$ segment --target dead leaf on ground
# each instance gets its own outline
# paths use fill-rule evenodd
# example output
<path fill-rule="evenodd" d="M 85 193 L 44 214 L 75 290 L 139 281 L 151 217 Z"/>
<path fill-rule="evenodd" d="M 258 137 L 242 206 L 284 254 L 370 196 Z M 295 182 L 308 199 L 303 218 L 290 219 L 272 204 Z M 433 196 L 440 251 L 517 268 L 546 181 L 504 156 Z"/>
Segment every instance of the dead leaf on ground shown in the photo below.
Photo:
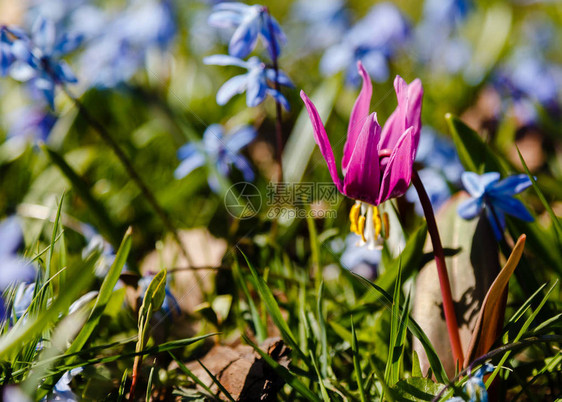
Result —
<path fill-rule="evenodd" d="M 274 400 L 279 389 L 283 386 L 284 382 L 275 372 L 254 350 L 251 346 L 239 344 L 235 347 L 216 345 L 199 361 L 211 372 L 236 401 L 265 401 Z M 287 368 L 290 362 L 290 350 L 280 338 L 267 338 L 259 348 L 265 351 L 278 363 Z M 199 363 L 196 361 L 187 363 L 186 366 L 204 383 L 215 393 L 219 394 L 219 388 Z M 219 396 L 225 399 L 224 395 Z"/>

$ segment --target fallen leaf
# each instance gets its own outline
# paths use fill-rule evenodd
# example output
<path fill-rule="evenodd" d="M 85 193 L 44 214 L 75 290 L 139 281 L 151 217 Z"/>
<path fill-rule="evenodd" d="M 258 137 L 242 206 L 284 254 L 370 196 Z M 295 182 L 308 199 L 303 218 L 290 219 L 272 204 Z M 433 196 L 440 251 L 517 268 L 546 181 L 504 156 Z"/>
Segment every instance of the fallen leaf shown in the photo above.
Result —
<path fill-rule="evenodd" d="M 241 344 L 235 347 L 215 345 L 200 361 L 217 379 L 236 401 L 263 401 L 274 400 L 278 391 L 282 386 L 284 382 L 275 372 L 254 350 L 251 346 Z M 267 338 L 259 348 L 265 351 L 276 361 L 287 368 L 290 362 L 290 350 L 280 338 Z M 219 392 L 218 386 L 214 383 L 212 379 L 196 360 L 185 365 L 215 393 Z"/>

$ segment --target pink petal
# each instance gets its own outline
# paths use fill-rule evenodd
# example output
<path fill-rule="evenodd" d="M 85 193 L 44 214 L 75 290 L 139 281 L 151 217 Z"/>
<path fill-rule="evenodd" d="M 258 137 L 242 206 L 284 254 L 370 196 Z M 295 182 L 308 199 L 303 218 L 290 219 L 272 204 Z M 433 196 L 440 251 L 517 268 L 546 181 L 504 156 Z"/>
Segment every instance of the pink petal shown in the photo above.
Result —
<path fill-rule="evenodd" d="M 403 195 L 407 190 L 411 180 L 413 166 L 415 157 L 416 149 L 414 145 L 415 138 L 414 133 L 414 128 L 410 127 L 401 136 L 392 152 L 388 162 L 385 168 L 382 180 L 378 199 L 378 203 L 384 202 L 385 200 Z"/>
<path fill-rule="evenodd" d="M 372 84 L 369 76 L 362 64 L 361 61 L 357 61 L 357 65 L 359 73 L 362 77 L 363 83 L 361 91 L 356 100 L 353 108 L 351 114 L 348 127 L 347 138 L 344 148 L 342 162 L 342 170 L 345 176 L 351 156 L 351 155 L 355 147 L 355 143 L 364 124 L 366 118 L 368 117 L 372 93 Z"/>
<path fill-rule="evenodd" d="M 372 204 L 377 206 L 377 198 L 379 190 L 380 176 L 378 150 L 378 144 L 380 140 L 381 132 L 381 128 L 377 121 L 376 113 L 369 115 L 357 137 L 355 145 L 351 155 L 347 172 L 344 179 L 343 193 L 351 198 Z"/>
<path fill-rule="evenodd" d="M 423 92 L 421 81 L 418 78 L 408 85 L 399 75 L 395 77 L 394 85 L 398 101 L 398 105 L 385 124 L 382 133 L 381 149 L 393 149 L 404 132 L 410 127 L 414 127 L 414 142 L 416 149 L 419 142 L 420 131 L 421 127 L 421 111 Z"/>
<path fill-rule="evenodd" d="M 330 174 L 334 183 L 340 192 L 342 192 L 342 182 L 338 174 L 336 165 L 332 149 L 322 121 L 314 105 L 303 91 L 301 89 L 300 95 L 305 104 L 307 110 L 313 126 L 313 131 L 315 140 L 319 146 L 322 154 L 327 163 Z"/>

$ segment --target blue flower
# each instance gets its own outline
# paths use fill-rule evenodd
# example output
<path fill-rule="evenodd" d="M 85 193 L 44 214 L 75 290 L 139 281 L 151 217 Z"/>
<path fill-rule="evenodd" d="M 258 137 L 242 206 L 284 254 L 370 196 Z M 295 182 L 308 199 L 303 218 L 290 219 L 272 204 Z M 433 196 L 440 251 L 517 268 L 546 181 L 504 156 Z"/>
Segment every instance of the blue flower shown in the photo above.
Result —
<path fill-rule="evenodd" d="M 465 188 L 469 193 L 472 198 L 459 205 L 458 212 L 461 217 L 468 220 L 477 216 L 484 208 L 495 235 L 498 240 L 502 238 L 505 227 L 505 218 L 504 213 L 525 221 L 530 222 L 534 220 L 532 216 L 521 202 L 512 196 L 523 191 L 532 184 L 530 179 L 525 174 L 514 175 L 500 181 L 500 174 L 496 172 L 492 172 L 481 175 L 471 172 L 465 172 L 462 176 L 462 181 Z"/>
<path fill-rule="evenodd" d="M 65 401 L 70 402 L 79 400 L 76 394 L 75 395 L 70 386 L 70 385 L 74 377 L 80 374 L 84 370 L 82 367 L 78 367 L 65 372 L 58 382 L 54 385 L 53 393 L 49 400 L 56 401 Z"/>
<path fill-rule="evenodd" d="M 112 20 L 107 22 L 102 34 L 92 37 L 86 49 L 80 59 L 82 74 L 93 85 L 100 88 L 111 88 L 130 79 L 144 64 L 149 51 L 155 49 L 163 50 L 170 44 L 177 30 L 171 1 L 145 1 L 127 9 Z"/>
<path fill-rule="evenodd" d="M 339 42 L 344 35 L 348 28 L 349 22 L 349 14 L 346 9 L 344 0 L 299 0 L 293 3 L 291 13 L 294 19 L 300 22 L 299 26 L 304 26 L 304 39 L 302 36 L 293 42 L 299 43 L 311 50 L 317 50 L 324 49 Z M 302 31 L 296 33 L 302 35 Z"/>
<path fill-rule="evenodd" d="M 417 171 L 427 193 L 434 210 L 438 210 L 451 196 L 451 191 L 448 183 L 442 171 L 439 170 L 432 167 L 427 167 Z M 417 193 L 414 188 L 409 188 L 405 195 L 407 200 L 414 204 L 415 211 L 418 215 L 423 216 L 423 209 Z"/>
<path fill-rule="evenodd" d="M 32 282 L 35 278 L 35 270 L 32 264 L 27 260 L 18 255 L 17 251 L 23 240 L 23 234 L 16 217 L 9 217 L 0 222 L 0 292 L 14 284 L 22 282 Z M 6 316 L 5 306 L 3 301 L 0 297 L 0 320 L 3 320 Z"/>
<path fill-rule="evenodd" d="M 378 274 L 378 268 L 381 262 L 382 254 L 380 249 L 374 249 L 367 247 L 361 247 L 360 243 L 360 239 L 355 233 L 351 233 L 346 237 L 345 244 L 345 248 L 340 258 L 340 262 L 343 267 L 367 279 L 372 280 L 376 278 Z"/>
<path fill-rule="evenodd" d="M 289 111 L 290 107 L 285 97 L 278 91 L 271 87 L 271 83 L 275 81 L 275 73 L 274 69 L 268 67 L 256 57 L 251 57 L 247 62 L 238 58 L 226 55 L 212 55 L 204 59 L 204 64 L 225 66 L 228 65 L 237 66 L 248 70 L 247 73 L 233 77 L 224 83 L 217 93 L 216 100 L 219 105 L 225 105 L 235 94 L 240 94 L 246 91 L 246 102 L 249 107 L 254 107 L 262 103 L 269 94 L 286 109 Z M 291 81 L 284 72 L 278 70 L 277 80 L 279 84 L 290 87 L 294 87 Z"/>
<path fill-rule="evenodd" d="M 255 47 L 259 36 L 262 39 L 270 54 L 272 60 L 277 59 L 280 53 L 280 48 L 286 41 L 286 37 L 278 23 L 269 13 L 266 7 L 259 5 L 248 5 L 236 2 L 224 2 L 213 7 L 213 12 L 210 16 L 208 21 L 210 25 L 221 28 L 235 28 L 234 33 L 229 43 L 229 54 L 235 57 L 242 58 L 248 56 Z"/>
<path fill-rule="evenodd" d="M 9 42 L 11 49 L 11 61 L 8 68 L 9 75 L 16 80 L 24 82 L 30 82 L 32 86 L 42 94 L 50 107 L 54 109 L 54 93 L 56 85 L 63 85 L 67 83 L 76 83 L 77 79 L 66 62 L 59 58 L 76 49 L 81 41 L 81 37 L 65 35 L 57 37 L 54 24 L 50 21 L 39 17 L 33 25 L 31 37 L 27 37 L 18 32 L 14 35 L 14 30 L 3 27 L 3 42 Z M 2 70 L 6 68 L 5 62 L 3 62 Z"/>
<path fill-rule="evenodd" d="M 525 113 L 517 113 L 516 115 L 523 124 L 532 124 L 536 119 L 536 109 L 535 104 L 540 104 L 548 110 L 557 110 L 559 103 L 558 97 L 562 87 L 562 68 L 553 63 L 549 63 L 539 51 L 535 48 L 524 47 L 516 50 L 504 65 L 499 68 L 494 77 L 494 84 L 501 93 L 511 98 L 516 111 L 525 111 Z"/>
<path fill-rule="evenodd" d="M 365 68 L 375 81 L 386 81 L 389 75 L 388 61 L 406 41 L 409 35 L 409 29 L 408 24 L 402 14 L 394 4 L 385 2 L 374 5 L 368 14 L 347 32 L 340 43 L 329 48 L 324 55 L 320 63 L 320 68 L 323 74 L 330 75 L 346 69 L 346 82 L 356 85 L 360 81 L 356 67 L 357 60 L 361 60 Z"/>
<path fill-rule="evenodd" d="M 57 120 L 57 116 L 44 107 L 38 106 L 29 106 L 16 111 L 8 132 L 8 137 L 16 137 L 23 138 L 31 142 L 46 141 L 51 131 Z"/>
<path fill-rule="evenodd" d="M 456 73 L 465 68 L 470 60 L 472 51 L 469 43 L 458 35 L 458 29 L 468 16 L 469 12 L 472 8 L 472 2 L 468 0 L 425 0 L 422 20 L 415 30 L 416 45 L 415 49 L 421 62 L 431 65 L 432 71 L 442 72 L 443 68 L 450 73 Z"/>
<path fill-rule="evenodd" d="M 455 185 L 460 184 L 461 176 L 464 171 L 464 169 L 459 159 L 455 148 L 451 141 L 440 135 L 432 128 L 426 126 L 423 127 L 417 154 L 416 155 L 416 162 L 423 164 L 424 168 L 419 171 L 420 177 L 425 187 L 433 207 L 435 211 L 450 198 L 451 194 L 450 184 Z M 410 202 L 414 203 L 416 213 L 423 217 L 423 210 L 416 191 L 412 186 L 406 194 L 406 199 Z"/>
<path fill-rule="evenodd" d="M 185 177 L 195 169 L 207 163 L 210 163 L 216 166 L 217 173 L 226 177 L 230 172 L 230 167 L 233 165 L 242 172 L 245 181 L 253 181 L 254 177 L 254 173 L 248 161 L 244 156 L 240 154 L 241 149 L 245 147 L 254 140 L 257 134 L 253 127 L 249 126 L 243 126 L 232 131 L 225 135 L 223 126 L 216 124 L 212 124 L 205 131 L 203 135 L 203 140 L 199 143 L 187 143 L 178 150 L 178 158 L 182 161 L 175 171 L 175 177 L 178 179 Z M 208 177 L 208 181 L 209 185 L 213 191 L 218 193 L 220 189 L 219 181 L 214 172 L 211 172 Z"/>

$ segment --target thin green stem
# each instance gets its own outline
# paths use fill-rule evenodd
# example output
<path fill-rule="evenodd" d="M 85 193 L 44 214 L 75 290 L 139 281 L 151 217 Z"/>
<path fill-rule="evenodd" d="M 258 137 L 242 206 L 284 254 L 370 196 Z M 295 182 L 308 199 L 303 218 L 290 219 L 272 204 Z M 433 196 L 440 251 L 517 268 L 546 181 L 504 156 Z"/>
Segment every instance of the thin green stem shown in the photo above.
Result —
<path fill-rule="evenodd" d="M 432 243 L 434 251 L 434 256 L 438 273 L 447 328 L 452 349 L 455 366 L 459 367 L 462 366 L 464 360 L 458 325 L 454 306 L 448 273 L 445 261 L 445 257 L 436 222 L 431 202 L 416 170 L 414 169 L 412 175 L 412 182 L 417 192 L 426 218 L 428 230 Z"/>
<path fill-rule="evenodd" d="M 189 265 L 193 265 L 191 259 L 181 241 L 177 229 L 166 212 L 161 206 L 154 195 L 137 172 L 131 161 L 105 127 L 96 119 L 92 116 L 84 105 L 62 84 L 61 87 L 65 93 L 71 100 L 78 109 L 82 116 L 108 146 L 112 149 L 129 176 L 135 183 L 140 190 L 143 196 L 147 201 L 163 223 L 167 231 L 171 233 L 181 252 Z"/>

